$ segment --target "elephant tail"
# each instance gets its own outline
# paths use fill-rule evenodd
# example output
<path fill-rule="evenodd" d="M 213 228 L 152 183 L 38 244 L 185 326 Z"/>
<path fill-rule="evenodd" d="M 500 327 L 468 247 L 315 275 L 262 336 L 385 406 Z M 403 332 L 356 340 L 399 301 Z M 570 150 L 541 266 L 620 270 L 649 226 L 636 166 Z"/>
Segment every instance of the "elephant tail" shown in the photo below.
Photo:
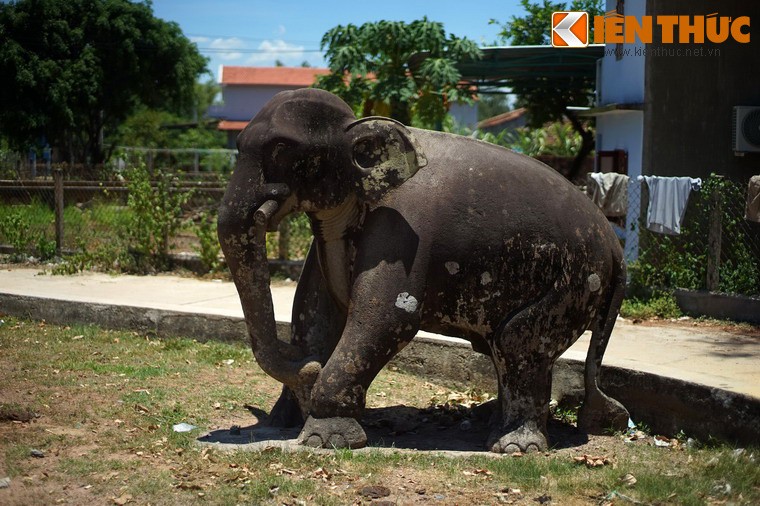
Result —
<path fill-rule="evenodd" d="M 587 355 L 584 374 L 585 394 L 584 404 L 579 414 L 578 424 L 590 432 L 600 433 L 606 429 L 623 430 L 627 427 L 629 415 L 623 406 L 618 402 L 606 396 L 599 388 L 601 367 L 602 360 L 625 295 L 626 277 L 626 266 L 623 258 L 616 261 L 617 271 L 613 276 L 612 286 L 605 305 L 600 312 L 592 329 L 591 341 Z"/>

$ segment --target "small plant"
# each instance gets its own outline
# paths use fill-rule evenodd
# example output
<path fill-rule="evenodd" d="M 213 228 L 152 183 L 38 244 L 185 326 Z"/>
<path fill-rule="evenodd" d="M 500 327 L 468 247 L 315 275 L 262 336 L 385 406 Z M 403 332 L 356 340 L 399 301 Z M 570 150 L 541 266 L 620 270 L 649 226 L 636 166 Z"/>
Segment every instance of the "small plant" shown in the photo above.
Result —
<path fill-rule="evenodd" d="M 119 271 L 130 272 L 136 271 L 135 259 L 117 242 L 109 242 L 101 243 L 89 248 L 85 239 L 81 238 L 77 242 L 77 251 L 73 254 L 65 257 L 64 261 L 54 266 L 52 270 L 52 275 L 69 275 L 88 270 L 95 270 L 107 272 Z"/>
<path fill-rule="evenodd" d="M 42 261 L 49 260 L 56 256 L 57 248 L 56 241 L 48 239 L 43 233 L 37 238 L 36 249 L 37 253 Z"/>
<path fill-rule="evenodd" d="M 6 240 L 10 243 L 14 250 L 12 257 L 12 261 L 21 261 L 29 244 L 33 242 L 33 238 L 29 230 L 30 223 L 20 211 L 13 209 L 0 219 L 0 227 Z"/>
<path fill-rule="evenodd" d="M 169 252 L 170 238 L 174 236 L 182 224 L 182 208 L 192 196 L 192 191 L 176 191 L 177 179 L 162 169 L 156 168 L 152 175 L 143 163 L 127 171 L 127 186 L 129 193 L 127 204 L 133 215 L 128 232 L 139 263 L 147 262 L 146 267 L 167 268 L 169 264 Z"/>
<path fill-rule="evenodd" d="M 206 213 L 201 213 L 199 222 L 195 227 L 195 231 L 200 243 L 196 250 L 199 254 L 206 270 L 209 272 L 215 272 L 220 268 L 221 264 L 219 257 L 221 249 L 217 235 L 216 217 L 210 215 Z"/>
<path fill-rule="evenodd" d="M 658 292 L 645 299 L 640 299 L 634 298 L 624 300 L 620 311 L 620 315 L 626 318 L 645 320 L 655 318 L 669 319 L 681 317 L 682 314 L 673 295 L 669 293 Z"/>

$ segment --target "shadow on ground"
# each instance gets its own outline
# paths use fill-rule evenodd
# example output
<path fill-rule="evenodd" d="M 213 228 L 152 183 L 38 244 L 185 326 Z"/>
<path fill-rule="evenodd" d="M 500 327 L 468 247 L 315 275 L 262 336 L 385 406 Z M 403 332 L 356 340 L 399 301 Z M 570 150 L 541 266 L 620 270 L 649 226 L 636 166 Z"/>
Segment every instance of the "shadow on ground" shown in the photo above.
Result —
<path fill-rule="evenodd" d="M 491 412 L 487 408 L 471 410 L 472 417 L 461 416 L 459 411 L 436 408 L 417 408 L 398 405 L 388 407 L 367 409 L 362 419 L 362 425 L 366 431 L 370 448 L 389 448 L 425 451 L 462 452 L 470 453 L 475 452 L 488 453 L 485 444 L 490 431 L 488 421 Z M 222 449 L 246 449 L 260 451 L 274 446 L 286 449 L 295 449 L 300 428 L 281 428 L 268 426 L 264 417 L 260 416 L 255 424 L 245 427 L 235 427 L 225 430 L 215 430 L 197 439 L 199 443 L 212 445 Z M 551 419 L 548 425 L 549 443 L 552 448 L 559 449 L 585 445 L 588 441 L 588 436 L 571 425 Z"/>

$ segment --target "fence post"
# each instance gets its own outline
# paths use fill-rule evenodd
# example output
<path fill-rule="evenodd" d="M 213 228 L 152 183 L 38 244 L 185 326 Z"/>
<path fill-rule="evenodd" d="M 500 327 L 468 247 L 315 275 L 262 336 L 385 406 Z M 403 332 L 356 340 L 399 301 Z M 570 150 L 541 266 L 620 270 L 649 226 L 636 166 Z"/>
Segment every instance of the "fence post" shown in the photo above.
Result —
<path fill-rule="evenodd" d="M 53 171 L 54 181 L 55 217 L 55 230 L 56 254 L 60 256 L 62 251 L 64 230 L 64 196 L 63 173 L 62 168 L 57 168 Z"/>
<path fill-rule="evenodd" d="M 711 201 L 711 206 L 709 218 L 707 274 L 706 287 L 708 291 L 717 291 L 719 287 L 719 276 L 721 257 L 722 227 L 722 195 L 720 189 L 720 185 L 717 184 L 710 197 Z"/>

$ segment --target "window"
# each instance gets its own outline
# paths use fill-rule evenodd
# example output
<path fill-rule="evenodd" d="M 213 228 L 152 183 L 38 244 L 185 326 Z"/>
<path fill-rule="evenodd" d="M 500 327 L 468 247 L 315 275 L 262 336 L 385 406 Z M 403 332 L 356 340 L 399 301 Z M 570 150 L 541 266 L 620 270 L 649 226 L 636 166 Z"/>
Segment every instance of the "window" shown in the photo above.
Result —
<path fill-rule="evenodd" d="M 627 174 L 627 151 L 620 149 L 615 150 L 605 151 L 597 151 L 596 160 L 596 171 L 599 172 L 606 173 L 613 172 L 623 174 Z"/>

